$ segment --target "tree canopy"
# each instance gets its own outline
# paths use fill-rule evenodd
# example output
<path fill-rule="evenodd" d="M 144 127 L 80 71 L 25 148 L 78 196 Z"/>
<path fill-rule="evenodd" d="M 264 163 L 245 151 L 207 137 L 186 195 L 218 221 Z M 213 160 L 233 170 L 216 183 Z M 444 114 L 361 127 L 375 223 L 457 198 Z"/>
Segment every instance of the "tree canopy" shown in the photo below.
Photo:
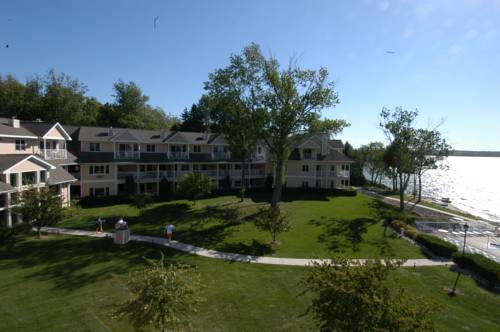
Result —
<path fill-rule="evenodd" d="M 51 69 L 45 76 L 37 76 L 30 78 L 23 84 L 10 75 L 4 77 L 0 76 L 0 117 L 16 117 L 22 120 L 32 121 L 38 119 L 49 122 L 59 122 L 66 125 L 102 126 L 125 127 L 144 129 L 168 129 L 177 122 L 176 118 L 165 114 L 163 110 L 148 104 L 149 97 L 143 94 L 140 88 L 136 83 L 119 81 L 114 84 L 114 94 L 115 102 L 102 104 L 95 98 L 87 95 L 88 90 L 86 85 L 64 73 L 57 73 Z"/>

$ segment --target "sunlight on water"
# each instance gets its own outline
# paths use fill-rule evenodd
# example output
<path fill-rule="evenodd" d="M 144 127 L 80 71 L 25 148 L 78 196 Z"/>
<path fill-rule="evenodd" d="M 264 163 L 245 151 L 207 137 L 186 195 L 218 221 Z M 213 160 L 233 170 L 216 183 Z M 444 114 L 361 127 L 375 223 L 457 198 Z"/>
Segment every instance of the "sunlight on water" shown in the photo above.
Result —
<path fill-rule="evenodd" d="M 489 220 L 500 222 L 500 177 L 498 173 L 500 170 L 500 158 L 474 157 L 450 157 L 441 163 L 447 168 L 443 169 L 430 170 L 425 173 L 422 180 L 423 186 L 423 196 L 438 199 L 445 197 L 449 197 L 452 201 L 452 205 L 462 210 Z"/>

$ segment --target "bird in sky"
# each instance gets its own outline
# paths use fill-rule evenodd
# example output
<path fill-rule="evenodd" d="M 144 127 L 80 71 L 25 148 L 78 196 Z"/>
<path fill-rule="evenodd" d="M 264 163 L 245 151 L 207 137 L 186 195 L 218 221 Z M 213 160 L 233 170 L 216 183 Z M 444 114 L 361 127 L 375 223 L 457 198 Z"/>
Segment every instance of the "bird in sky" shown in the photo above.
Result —
<path fill-rule="evenodd" d="M 395 51 L 387 50 L 386 53 L 389 54 L 395 54 L 396 52 Z"/>
<path fill-rule="evenodd" d="M 7 47 L 5 48 L 9 48 L 9 44 L 4 45 Z"/>
<path fill-rule="evenodd" d="M 159 19 L 159 16 L 156 16 L 154 19 L 154 29 L 155 31 L 157 27 L 157 23 Z"/>

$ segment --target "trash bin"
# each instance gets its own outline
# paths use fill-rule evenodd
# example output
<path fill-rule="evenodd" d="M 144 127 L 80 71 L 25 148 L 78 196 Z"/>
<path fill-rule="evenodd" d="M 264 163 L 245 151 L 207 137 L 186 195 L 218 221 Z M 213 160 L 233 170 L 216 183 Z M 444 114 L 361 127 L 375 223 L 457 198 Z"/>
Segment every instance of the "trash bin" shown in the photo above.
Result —
<path fill-rule="evenodd" d="M 117 230 L 115 234 L 114 240 L 114 244 L 126 244 L 128 241 L 129 243 L 130 235 L 130 230 L 128 229 L 123 229 L 121 230 Z"/>

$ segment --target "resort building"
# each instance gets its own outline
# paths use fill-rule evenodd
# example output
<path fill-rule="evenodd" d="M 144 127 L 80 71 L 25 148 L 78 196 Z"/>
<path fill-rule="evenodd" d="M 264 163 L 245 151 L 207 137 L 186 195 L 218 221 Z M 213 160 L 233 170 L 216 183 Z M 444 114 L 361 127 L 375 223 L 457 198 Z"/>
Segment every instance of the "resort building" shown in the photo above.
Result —
<path fill-rule="evenodd" d="M 68 206 L 71 199 L 89 196 L 105 196 L 125 194 L 131 182 L 135 187 L 135 192 L 158 195 L 161 181 L 167 180 L 173 191 L 177 182 L 186 173 L 199 172 L 210 177 L 216 189 L 241 187 L 241 171 L 245 172 L 248 188 L 262 187 L 275 174 L 274 165 L 271 154 L 264 142 L 256 146 L 250 159 L 242 171 L 240 161 L 233 159 L 223 134 L 118 128 L 64 126 L 58 123 L 30 122 L 0 118 L 0 222 L 10 225 L 19 218 L 10 212 L 13 195 L 31 186 L 49 186 L 62 197 L 63 205 Z M 298 139 L 286 164 L 286 188 L 319 188 L 324 189 L 348 186 L 352 161 L 343 154 L 343 143 L 339 140 L 331 140 L 327 135 L 313 134 Z"/>

